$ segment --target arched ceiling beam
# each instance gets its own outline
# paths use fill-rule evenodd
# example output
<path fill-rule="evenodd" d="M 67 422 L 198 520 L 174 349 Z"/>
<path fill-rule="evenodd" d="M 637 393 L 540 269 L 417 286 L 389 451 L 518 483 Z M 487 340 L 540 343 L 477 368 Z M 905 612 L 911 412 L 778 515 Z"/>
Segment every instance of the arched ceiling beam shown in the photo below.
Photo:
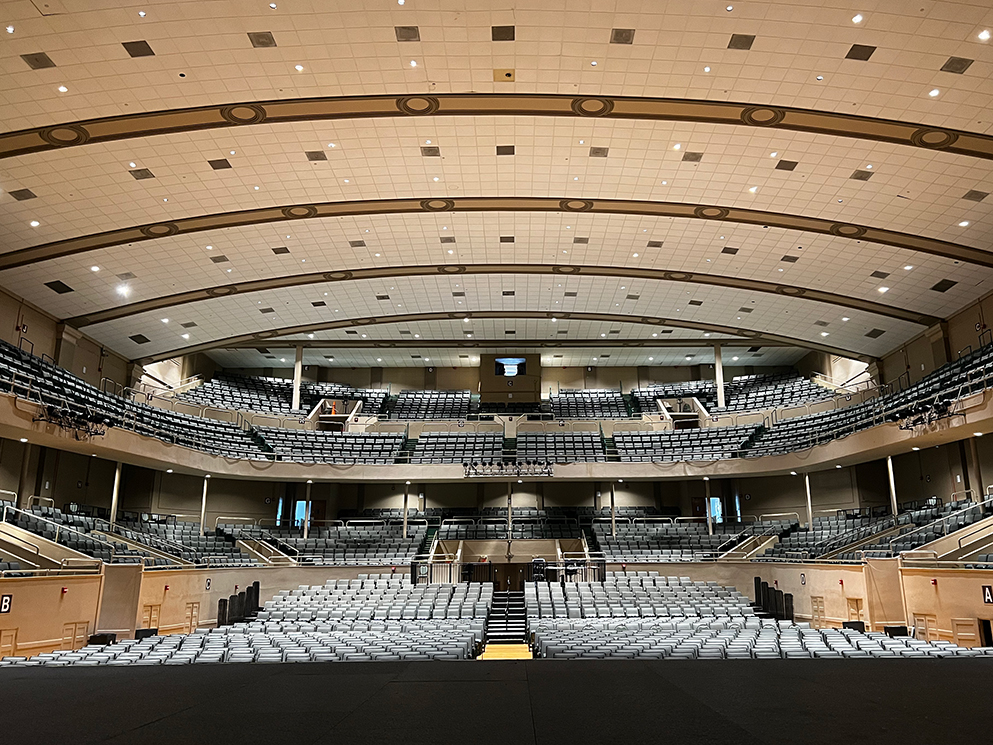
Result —
<path fill-rule="evenodd" d="M 597 213 L 697 219 L 755 225 L 837 236 L 848 239 L 882 244 L 993 268 L 993 253 L 949 242 L 888 230 L 805 216 L 722 206 L 640 200 L 539 197 L 436 197 L 380 200 L 358 200 L 279 206 L 198 216 L 131 227 L 59 241 L 0 254 L 0 270 L 13 268 L 115 246 L 217 229 L 320 218 L 390 214 L 463 212 L 561 212 L 574 214 Z"/>
<path fill-rule="evenodd" d="M 659 281 L 675 281 L 747 290 L 817 301 L 929 326 L 939 322 L 938 318 L 865 300 L 813 289 L 727 276 L 678 271 L 606 266 L 535 264 L 453 264 L 380 267 L 299 274 L 223 285 L 158 297 L 68 319 L 63 322 L 78 328 L 112 321 L 137 314 L 220 297 L 323 283 L 421 276 L 499 274 L 525 274 L 567 276 L 590 276 Z"/>
<path fill-rule="evenodd" d="M 135 360 L 138 364 L 148 364 L 176 357 L 249 342 L 255 342 L 300 334 L 341 329 L 351 329 L 376 325 L 446 320 L 481 319 L 528 319 L 598 321 L 613 323 L 628 323 L 660 327 L 682 328 L 746 338 L 760 344 L 768 341 L 868 361 L 873 358 L 857 352 L 811 341 L 748 329 L 674 319 L 638 315 L 568 312 L 522 311 L 476 311 L 472 312 L 441 312 L 391 315 L 346 319 L 285 327 L 229 337 L 171 350 Z M 611 342 L 604 340 L 604 346 L 612 346 Z M 694 345 L 693 340 L 687 340 L 687 344 Z"/>
<path fill-rule="evenodd" d="M 993 136 L 905 122 L 807 109 L 717 101 L 631 97 L 530 94 L 441 94 L 433 95 L 331 97 L 236 103 L 141 113 L 58 124 L 0 134 L 0 158 L 102 142 L 210 129 L 301 121 L 330 121 L 346 119 L 448 116 L 563 116 L 568 117 L 691 122 L 759 127 L 824 134 L 853 139 L 881 141 L 993 160 Z"/>

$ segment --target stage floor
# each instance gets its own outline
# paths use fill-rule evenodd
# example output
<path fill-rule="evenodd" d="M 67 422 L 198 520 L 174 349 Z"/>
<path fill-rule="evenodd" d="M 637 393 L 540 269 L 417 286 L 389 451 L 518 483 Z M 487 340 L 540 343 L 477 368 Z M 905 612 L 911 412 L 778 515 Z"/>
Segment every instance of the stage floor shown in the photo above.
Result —
<path fill-rule="evenodd" d="M 695 743 L 805 745 L 870 742 L 876 745 L 940 745 L 987 742 L 993 729 L 993 709 L 985 699 L 993 684 L 993 659 L 941 660 L 601 661 L 505 661 L 190 665 L 186 666 L 1 670 L 0 675 L 0 740 L 5 743 L 129 743 L 173 745 L 208 743 L 287 743 L 479 745 Z"/>

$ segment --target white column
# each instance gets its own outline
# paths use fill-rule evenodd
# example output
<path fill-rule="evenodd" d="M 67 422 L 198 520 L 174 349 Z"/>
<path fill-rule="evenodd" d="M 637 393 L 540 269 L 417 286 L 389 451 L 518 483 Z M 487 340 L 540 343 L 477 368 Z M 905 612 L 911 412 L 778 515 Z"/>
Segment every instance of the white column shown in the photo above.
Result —
<path fill-rule="evenodd" d="M 311 507 L 312 503 L 311 498 L 312 480 L 308 480 L 306 483 L 305 499 L 306 503 L 303 530 L 303 538 L 306 539 L 309 537 L 309 530 L 311 518 Z"/>
<path fill-rule="evenodd" d="M 200 535 L 205 534 L 206 525 L 205 527 L 208 486 L 209 480 L 211 477 L 209 474 L 204 476 L 201 507 L 200 518 Z"/>
<path fill-rule="evenodd" d="M 711 506 L 709 487 L 709 479 L 705 479 L 704 484 L 706 515 L 708 535 L 713 535 L 713 518 Z"/>
<path fill-rule="evenodd" d="M 809 473 L 805 473 L 804 478 L 806 498 L 806 505 L 808 521 L 807 522 L 808 528 L 812 529 L 813 521 L 813 516 L 811 492 Z"/>
<path fill-rule="evenodd" d="M 895 480 L 892 457 L 888 455 L 887 460 L 887 466 L 891 512 L 895 519 L 898 513 L 898 506 Z"/>
<path fill-rule="evenodd" d="M 410 481 L 406 481 L 404 489 L 403 508 L 403 535 L 404 539 L 408 539 L 408 501 Z"/>
<path fill-rule="evenodd" d="M 717 405 L 719 409 L 723 409 L 726 403 L 725 398 L 724 371 L 723 372 L 722 349 L 720 344 L 714 344 L 715 364 L 715 369 L 717 396 Z"/>
<path fill-rule="evenodd" d="M 610 483 L 610 502 L 611 524 L 611 533 L 612 537 L 616 537 L 616 516 L 615 493 L 615 484 L 612 480 Z"/>
<path fill-rule="evenodd" d="M 112 497 L 110 512 L 110 524 L 112 528 L 115 524 L 118 510 L 120 486 L 122 471 L 122 462 L 117 461 L 113 486 Z"/>
<path fill-rule="evenodd" d="M 303 345 L 297 345 L 295 351 L 294 372 L 293 377 L 292 400 L 292 409 L 300 409 L 302 373 L 303 353 Z"/>
<path fill-rule="evenodd" d="M 512 534 L 512 518 L 513 484 L 508 482 L 508 491 L 507 502 L 508 516 L 507 525 L 508 539 L 509 541 Z"/>

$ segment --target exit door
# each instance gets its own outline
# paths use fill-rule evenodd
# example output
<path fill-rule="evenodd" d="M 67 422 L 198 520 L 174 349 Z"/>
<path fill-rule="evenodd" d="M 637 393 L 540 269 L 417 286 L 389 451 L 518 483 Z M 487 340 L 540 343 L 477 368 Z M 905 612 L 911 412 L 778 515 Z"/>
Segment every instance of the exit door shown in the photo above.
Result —
<path fill-rule="evenodd" d="M 825 619 L 825 602 L 823 596 L 811 596 L 812 615 L 811 626 L 816 629 L 824 628 L 826 624 Z"/>
<path fill-rule="evenodd" d="M 524 587 L 524 564 L 494 564 L 493 566 L 495 587 L 497 591 L 522 591 Z"/>
<path fill-rule="evenodd" d="M 194 633 L 199 625 L 199 619 L 200 603 L 190 603 L 186 605 L 185 621 L 184 621 L 187 633 Z"/>
<path fill-rule="evenodd" d="M 848 621 L 865 621 L 863 609 L 863 600 L 860 598 L 848 598 Z"/>
<path fill-rule="evenodd" d="M 146 629 L 157 629 L 159 626 L 159 620 L 161 605 L 147 605 L 143 607 L 142 614 L 141 628 Z"/>
<path fill-rule="evenodd" d="M 0 630 L 0 658 L 16 655 L 16 645 L 17 629 L 9 629 L 5 630 Z"/>
<path fill-rule="evenodd" d="M 923 614 L 914 614 L 914 624 L 916 628 L 916 638 L 920 640 L 929 641 L 937 641 L 938 639 L 936 616 Z"/>
<path fill-rule="evenodd" d="M 85 646 L 88 638 L 89 624 L 88 622 L 65 623 L 63 627 L 62 643 L 60 649 L 65 650 L 70 650 L 79 649 Z"/>

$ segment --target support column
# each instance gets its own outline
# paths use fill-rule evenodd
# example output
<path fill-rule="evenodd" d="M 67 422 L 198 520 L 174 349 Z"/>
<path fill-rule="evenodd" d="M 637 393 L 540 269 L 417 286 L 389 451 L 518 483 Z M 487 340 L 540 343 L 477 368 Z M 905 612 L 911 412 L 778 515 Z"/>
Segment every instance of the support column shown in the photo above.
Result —
<path fill-rule="evenodd" d="M 300 408 L 301 398 L 302 367 L 303 359 L 303 345 L 297 345 L 295 349 L 295 355 L 293 379 L 292 390 L 292 402 L 291 406 L 295 410 Z"/>
<path fill-rule="evenodd" d="M 892 456 L 887 456 L 887 466 L 891 514 L 896 517 L 898 513 L 898 506 L 896 489 L 893 465 Z"/>
<path fill-rule="evenodd" d="M 311 518 L 311 511 L 312 499 L 311 501 L 312 480 L 307 480 L 305 492 L 305 501 L 306 503 L 303 530 L 303 538 L 306 539 L 309 537 L 309 530 Z"/>
<path fill-rule="evenodd" d="M 19 503 L 15 506 L 20 509 L 26 509 L 27 505 L 27 501 L 33 488 L 30 483 L 30 462 L 34 447 L 31 443 L 25 443 L 24 445 L 17 489 Z"/>
<path fill-rule="evenodd" d="M 804 479 L 806 498 L 806 505 L 808 521 L 807 520 L 808 529 L 812 528 L 813 514 L 812 506 L 811 489 L 809 476 L 809 472 L 804 474 Z"/>
<path fill-rule="evenodd" d="M 122 472 L 122 462 L 118 461 L 116 465 L 113 487 L 109 521 L 112 528 L 116 523 L 119 501 L 119 495 Z"/>
<path fill-rule="evenodd" d="M 610 483 L 610 503 L 611 525 L 611 533 L 612 537 L 616 537 L 616 515 L 615 492 L 615 484 L 612 480 Z"/>
<path fill-rule="evenodd" d="M 512 533 L 512 520 L 513 484 L 508 482 L 507 508 L 508 512 L 507 526 L 508 538 L 509 539 Z"/>
<path fill-rule="evenodd" d="M 708 535 L 713 535 L 713 519 L 709 491 L 705 484 L 705 496 L 706 518 L 707 527 L 708 531 Z"/>
<path fill-rule="evenodd" d="M 202 495 L 200 518 L 200 531 L 201 535 L 205 534 L 205 528 L 207 497 L 209 480 L 211 477 L 209 474 L 204 476 Z"/>
<path fill-rule="evenodd" d="M 978 497 L 976 501 L 984 501 L 986 498 L 986 487 L 983 480 L 979 455 L 975 436 L 969 439 L 969 449 L 974 471 L 976 485 L 975 490 Z"/>
<path fill-rule="evenodd" d="M 406 481 L 404 486 L 403 509 L 403 538 L 408 539 L 408 501 L 410 481 Z"/>
<path fill-rule="evenodd" d="M 723 369 L 722 352 L 722 348 L 720 344 L 714 344 L 715 364 L 715 372 L 717 395 L 717 405 L 719 409 L 724 409 L 726 404 L 725 395 L 724 373 Z"/>

